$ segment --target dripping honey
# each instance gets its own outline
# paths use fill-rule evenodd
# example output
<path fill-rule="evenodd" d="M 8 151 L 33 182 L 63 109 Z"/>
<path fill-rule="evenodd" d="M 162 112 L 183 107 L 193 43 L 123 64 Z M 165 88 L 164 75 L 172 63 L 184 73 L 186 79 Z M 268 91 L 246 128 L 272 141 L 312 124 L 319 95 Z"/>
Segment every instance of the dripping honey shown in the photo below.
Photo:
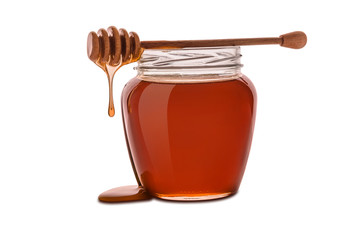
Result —
<path fill-rule="evenodd" d="M 118 29 L 111 25 L 107 30 L 100 28 L 97 33 L 93 32 L 89 32 L 87 43 L 87 52 L 89 59 L 101 68 L 107 74 L 109 89 L 109 93 L 108 116 L 113 117 L 115 113 L 113 95 L 113 81 L 115 73 L 120 67 L 129 63 L 137 61 L 140 57 L 143 51 L 140 46 L 140 41 L 138 35 L 133 32 L 128 33 L 125 29 Z"/>

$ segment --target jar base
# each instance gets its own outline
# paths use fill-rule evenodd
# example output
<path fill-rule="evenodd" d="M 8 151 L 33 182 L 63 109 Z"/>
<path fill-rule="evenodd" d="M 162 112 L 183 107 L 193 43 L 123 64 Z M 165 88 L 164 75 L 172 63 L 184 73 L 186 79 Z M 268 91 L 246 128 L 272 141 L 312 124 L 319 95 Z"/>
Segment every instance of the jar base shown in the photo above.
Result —
<path fill-rule="evenodd" d="M 227 193 L 205 194 L 191 194 L 187 195 L 179 194 L 159 194 L 155 193 L 154 196 L 155 197 L 165 200 L 174 201 L 200 201 L 213 200 L 227 197 L 233 194 L 235 194 L 231 192 L 227 192 Z"/>

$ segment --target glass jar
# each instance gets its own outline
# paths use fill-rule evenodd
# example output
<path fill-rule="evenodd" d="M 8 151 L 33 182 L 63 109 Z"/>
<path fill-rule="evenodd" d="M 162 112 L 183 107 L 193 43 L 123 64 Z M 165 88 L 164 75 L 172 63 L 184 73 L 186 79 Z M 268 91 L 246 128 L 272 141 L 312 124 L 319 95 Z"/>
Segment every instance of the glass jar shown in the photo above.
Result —
<path fill-rule="evenodd" d="M 255 121 L 256 105 L 256 91 L 251 81 L 240 72 L 240 47 L 230 47 L 145 50 L 141 58 L 138 62 L 138 75 L 127 83 L 122 94 L 122 111 L 126 138 L 133 169 L 139 184 L 151 195 L 162 199 L 188 201 L 215 199 L 225 197 L 237 192 L 244 173 L 250 149 Z"/>

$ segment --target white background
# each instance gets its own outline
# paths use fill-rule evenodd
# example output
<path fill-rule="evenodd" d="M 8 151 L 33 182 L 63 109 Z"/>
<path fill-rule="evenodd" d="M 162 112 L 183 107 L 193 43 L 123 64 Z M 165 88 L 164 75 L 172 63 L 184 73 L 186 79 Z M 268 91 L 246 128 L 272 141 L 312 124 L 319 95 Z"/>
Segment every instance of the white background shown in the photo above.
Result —
<path fill-rule="evenodd" d="M 361 50 L 360 17 L 358 1 L 256 1 L 121 1 L 1 1 L 0 7 L 0 239 L 142 239 L 252 239 L 361 239 L 361 162 L 360 66 Z M 238 194 L 228 199 L 201 203 L 179 203 L 156 200 L 144 202 L 111 205 L 98 203 L 97 195 L 108 188 L 136 183 L 130 165 L 122 128 L 119 98 L 124 84 L 135 75 L 134 64 L 125 67 L 116 75 L 115 84 L 116 115 L 113 119 L 107 116 L 107 83 L 104 73 L 87 58 L 86 41 L 88 32 L 111 25 L 137 32 L 142 40 L 202 39 L 275 36 L 297 30 L 307 32 L 309 42 L 303 50 L 294 50 L 273 46 L 242 47 L 243 72 L 255 83 L 258 94 L 257 117 L 253 143 L 245 175 Z"/>

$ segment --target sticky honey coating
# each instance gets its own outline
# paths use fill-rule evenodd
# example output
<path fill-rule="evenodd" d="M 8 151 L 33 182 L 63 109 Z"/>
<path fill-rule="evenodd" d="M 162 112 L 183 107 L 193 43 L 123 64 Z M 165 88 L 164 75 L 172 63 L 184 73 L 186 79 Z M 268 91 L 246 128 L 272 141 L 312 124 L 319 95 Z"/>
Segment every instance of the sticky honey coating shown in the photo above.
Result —
<path fill-rule="evenodd" d="M 119 67 L 123 65 L 131 63 L 136 61 L 140 58 L 142 51 L 140 44 L 140 40 L 138 35 L 134 32 L 129 33 L 124 29 L 122 28 L 118 30 L 115 26 L 111 26 L 106 30 L 102 28 L 96 33 L 91 31 L 88 36 L 88 41 L 87 45 L 88 55 L 89 59 L 94 62 L 104 70 L 106 65 Z"/>
<path fill-rule="evenodd" d="M 107 29 L 110 41 L 110 46 L 111 46 L 110 50 L 110 54 L 111 58 L 110 59 L 109 64 L 113 66 L 117 66 L 120 62 L 121 54 L 121 40 L 119 32 L 117 28 L 113 26 L 112 26 Z"/>

